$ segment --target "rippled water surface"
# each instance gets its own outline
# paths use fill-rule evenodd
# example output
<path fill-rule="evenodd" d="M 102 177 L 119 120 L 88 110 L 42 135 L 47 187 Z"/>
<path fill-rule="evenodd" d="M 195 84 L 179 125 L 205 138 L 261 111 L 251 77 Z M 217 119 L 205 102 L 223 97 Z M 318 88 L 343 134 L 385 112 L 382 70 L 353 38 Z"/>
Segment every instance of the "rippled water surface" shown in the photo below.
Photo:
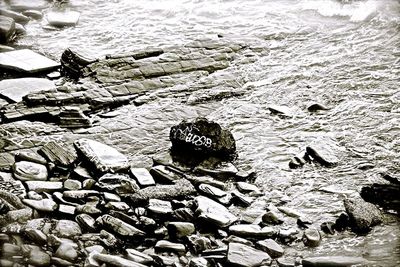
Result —
<path fill-rule="evenodd" d="M 126 117 L 127 131 L 116 138 L 109 138 L 112 134 L 97 136 L 129 153 L 131 159 L 145 166 L 149 164 L 151 155 L 168 150 L 168 128 L 182 119 L 203 115 L 222 123 L 234 132 L 239 152 L 238 168 L 254 168 L 258 174 L 256 183 L 264 188 L 266 196 L 272 199 L 287 199 L 287 205 L 306 213 L 318 226 L 323 221 L 335 218 L 343 209 L 342 200 L 360 190 L 361 186 L 379 180 L 379 173 L 387 169 L 399 174 L 400 163 L 400 0 L 352 1 L 346 5 L 334 0 L 220 0 L 163 1 L 157 0 L 132 0 L 96 1 L 71 0 L 71 9 L 81 11 L 79 26 L 58 31 L 45 30 L 39 25 L 28 25 L 28 35 L 19 41 L 19 45 L 26 45 L 58 59 L 66 46 L 78 47 L 96 55 L 124 52 L 148 46 L 164 46 L 184 44 L 197 38 L 232 38 L 246 42 L 256 52 L 258 47 L 263 52 L 250 54 L 253 63 L 232 65 L 227 71 L 235 74 L 238 80 L 247 90 L 246 96 L 193 106 L 177 101 L 171 96 L 140 107 L 128 106 L 121 108 Z M 400 229 L 398 221 L 390 218 L 386 225 L 377 227 L 366 237 L 357 237 L 349 233 L 325 238 L 321 246 L 313 250 L 304 248 L 303 255 L 362 255 L 377 266 L 395 266 L 400 263 Z M 317 138 L 331 138 L 342 147 L 341 162 L 335 169 L 310 165 L 298 170 L 289 170 L 288 162 L 292 156 L 302 151 L 306 145 Z M 283 118 L 272 115 L 266 107 L 271 104 L 288 106 L 293 112 L 293 117 Z M 306 107 L 314 102 L 322 103 L 332 109 L 316 114 L 307 113 Z M 318 188 L 330 186 L 344 194 L 320 192 Z M 103 123 L 111 123 L 116 120 L 111 119 Z M 295 257 L 297 252 L 288 250 Z M 362 166 L 374 166 L 366 170 Z"/>

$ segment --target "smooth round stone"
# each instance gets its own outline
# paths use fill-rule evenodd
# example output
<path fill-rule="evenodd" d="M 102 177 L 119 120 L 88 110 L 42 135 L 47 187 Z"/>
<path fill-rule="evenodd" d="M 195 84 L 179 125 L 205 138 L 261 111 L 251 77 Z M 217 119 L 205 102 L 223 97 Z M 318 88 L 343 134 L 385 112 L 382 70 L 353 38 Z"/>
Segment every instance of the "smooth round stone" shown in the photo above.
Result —
<path fill-rule="evenodd" d="M 76 247 L 76 243 L 75 245 L 72 243 L 63 242 L 56 251 L 55 256 L 65 260 L 73 262 L 78 258 L 78 254 L 75 247 Z"/>
<path fill-rule="evenodd" d="M 304 231 L 303 239 L 303 243 L 307 246 L 312 247 L 316 247 L 320 244 L 321 240 L 321 236 L 318 230 L 316 229 L 309 228 Z"/>
<path fill-rule="evenodd" d="M 44 165 L 36 163 L 25 161 L 19 161 L 21 162 L 16 162 L 13 167 L 13 173 L 16 178 L 23 181 L 27 181 L 36 180 L 43 181 L 47 180 L 48 174 L 47 168 Z"/>

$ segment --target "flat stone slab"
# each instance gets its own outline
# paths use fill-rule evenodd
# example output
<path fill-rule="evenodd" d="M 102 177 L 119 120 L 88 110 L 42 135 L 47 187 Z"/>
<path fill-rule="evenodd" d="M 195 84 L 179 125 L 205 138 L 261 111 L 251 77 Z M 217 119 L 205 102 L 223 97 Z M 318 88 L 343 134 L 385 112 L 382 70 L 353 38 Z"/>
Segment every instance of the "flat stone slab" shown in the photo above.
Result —
<path fill-rule="evenodd" d="M 27 49 L 23 49 L 21 50 L 17 50 L 8 52 L 0 53 L 0 67 L 2 68 L 11 69 L 23 72 L 31 73 L 42 72 L 40 71 L 50 70 L 56 68 L 60 66 L 60 64 L 54 61 L 31 50 Z"/>
<path fill-rule="evenodd" d="M 107 145 L 93 140 L 87 139 L 79 139 L 74 143 L 76 147 L 87 159 L 90 162 L 94 165 L 99 172 L 105 172 L 109 171 L 112 172 L 117 171 L 123 169 L 127 169 L 129 164 L 128 158 L 115 149 Z"/>
<path fill-rule="evenodd" d="M 80 15 L 80 13 L 76 11 L 65 11 L 67 12 L 52 11 L 47 14 L 47 19 L 49 24 L 56 27 L 74 26 L 78 23 Z"/>
<path fill-rule="evenodd" d="M 10 102 L 21 102 L 24 96 L 31 93 L 34 93 L 45 90 L 49 90 L 55 88 L 54 82 L 43 78 L 21 78 L 19 79 L 8 79 L 0 81 L 0 95 L 6 99 Z M 1 59 L 1 53 L 0 56 Z"/>
<path fill-rule="evenodd" d="M 9 0 L 8 2 L 10 6 L 11 9 L 15 11 L 35 10 L 41 10 L 46 8 L 49 4 L 49 2 L 44 0 L 28 0 L 30 1 L 24 0 Z"/>

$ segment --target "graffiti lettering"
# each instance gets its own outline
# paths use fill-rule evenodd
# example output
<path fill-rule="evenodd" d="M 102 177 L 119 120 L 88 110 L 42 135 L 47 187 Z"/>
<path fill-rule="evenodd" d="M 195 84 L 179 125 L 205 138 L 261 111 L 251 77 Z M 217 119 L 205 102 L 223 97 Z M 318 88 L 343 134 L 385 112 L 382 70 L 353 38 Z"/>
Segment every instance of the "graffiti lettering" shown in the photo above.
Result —
<path fill-rule="evenodd" d="M 173 129 L 173 131 L 172 135 L 174 139 L 176 139 L 190 143 L 196 146 L 204 146 L 208 148 L 212 147 L 212 140 L 204 135 L 202 136 L 197 135 L 192 133 L 193 128 L 191 126 L 187 126 L 184 130 L 180 129 Z"/>

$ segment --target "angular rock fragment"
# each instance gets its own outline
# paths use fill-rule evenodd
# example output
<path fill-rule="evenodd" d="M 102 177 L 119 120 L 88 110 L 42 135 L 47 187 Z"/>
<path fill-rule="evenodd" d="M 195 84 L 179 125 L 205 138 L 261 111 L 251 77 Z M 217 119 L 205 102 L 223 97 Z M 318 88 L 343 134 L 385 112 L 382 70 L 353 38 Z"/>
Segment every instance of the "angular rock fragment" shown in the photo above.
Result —
<path fill-rule="evenodd" d="M 334 142 L 332 140 L 326 139 L 318 139 L 313 142 L 308 146 L 306 148 L 307 154 L 322 165 L 328 167 L 336 165 L 339 163 L 339 155 L 338 155 L 340 150 L 339 146 Z"/>
<path fill-rule="evenodd" d="M 278 212 L 271 210 L 267 212 L 262 216 L 262 221 L 267 224 L 274 224 L 272 225 L 282 224 L 284 221 L 284 219 Z"/>
<path fill-rule="evenodd" d="M 156 166 L 155 166 L 150 169 L 150 173 L 155 180 L 160 183 L 165 183 L 170 184 L 185 177 L 182 174 L 178 173 L 171 168 L 167 167 L 169 166 L 158 165 Z"/>
<path fill-rule="evenodd" d="M 103 189 L 114 191 L 119 194 L 123 194 L 134 193 L 138 191 L 140 189 L 136 182 L 131 178 L 127 176 L 119 174 L 114 174 L 108 173 L 100 177 L 98 181 L 97 186 Z"/>
<path fill-rule="evenodd" d="M 258 250 L 246 245 L 238 243 L 230 243 L 228 247 L 227 260 L 228 263 L 234 266 L 253 267 L 259 266 L 263 264 L 269 265 L 271 258 L 266 252 Z"/>
<path fill-rule="evenodd" d="M 68 180 L 65 180 L 63 184 L 63 188 L 66 190 L 78 190 L 82 188 L 82 185 L 80 181 L 71 179 L 66 179 Z"/>
<path fill-rule="evenodd" d="M 30 207 L 39 211 L 47 212 L 51 212 L 57 209 L 57 203 L 50 199 L 37 200 L 27 199 L 23 199 L 23 203 Z"/>
<path fill-rule="evenodd" d="M 226 227 L 237 221 L 237 217 L 230 212 L 225 207 L 218 203 L 210 199 L 203 196 L 199 196 L 195 198 L 197 206 L 195 213 L 199 219 L 203 220 L 208 223 L 209 223 L 218 227 Z"/>
<path fill-rule="evenodd" d="M 191 122 L 184 121 L 177 125 L 172 127 L 170 131 L 170 139 L 172 143 L 172 151 L 186 152 L 186 155 L 191 156 L 217 156 L 225 159 L 234 158 L 236 154 L 236 145 L 232 133 L 227 130 L 222 128 L 219 124 L 209 121 L 205 118 L 200 117 Z"/>
<path fill-rule="evenodd" d="M 115 149 L 109 146 L 93 140 L 87 139 L 80 139 L 74 142 L 76 147 L 85 157 L 87 161 L 93 164 L 97 171 L 101 173 L 110 172 L 114 172 L 129 168 L 129 163 L 127 157 L 122 154 Z"/>
<path fill-rule="evenodd" d="M 97 222 L 123 237 L 143 237 L 146 233 L 142 231 L 131 225 L 117 218 L 113 217 L 109 215 L 103 215 L 96 220 Z"/>
<path fill-rule="evenodd" d="M 59 220 L 56 224 L 54 229 L 52 233 L 59 237 L 69 238 L 73 238 L 74 237 L 82 234 L 82 231 L 80 227 L 76 222 L 69 220 Z"/>
<path fill-rule="evenodd" d="M 59 67 L 60 64 L 39 54 L 28 49 L 21 49 L 23 50 L 18 50 L 2 53 L 0 53 L 0 67 L 3 68 L 15 70 L 28 73 L 35 73 L 54 69 Z"/>
<path fill-rule="evenodd" d="M 236 185 L 239 191 L 243 193 L 255 192 L 259 191 L 259 189 L 256 185 L 245 182 L 237 182 Z"/>
<path fill-rule="evenodd" d="M 152 186 L 155 185 L 155 182 L 153 178 L 148 170 L 144 168 L 135 168 L 131 167 L 130 171 L 131 173 L 138 183 L 140 187 Z"/>
<path fill-rule="evenodd" d="M 272 239 L 266 239 L 257 242 L 257 246 L 262 250 L 268 253 L 271 258 L 277 258 L 281 257 L 284 253 L 284 249 L 277 243 Z"/>
<path fill-rule="evenodd" d="M 5 43 L 9 42 L 12 36 L 14 35 L 15 31 L 15 22 L 12 18 L 1 15 L 0 16 L 0 43 Z"/>
<path fill-rule="evenodd" d="M 210 239 L 204 236 L 194 235 L 192 235 L 188 237 L 188 240 L 192 249 L 193 249 L 195 253 L 199 254 L 206 250 L 208 250 L 212 248 L 211 242 Z"/>
<path fill-rule="evenodd" d="M 16 162 L 13 167 L 13 173 L 14 177 L 22 181 L 43 181 L 47 180 L 48 174 L 48 172 L 46 166 L 39 164 L 31 162 L 25 161 L 19 161 L 21 162 Z"/>
<path fill-rule="evenodd" d="M 19 151 L 15 156 L 15 160 L 18 161 L 27 161 L 36 163 L 44 165 L 48 164 L 47 163 L 46 159 L 39 155 L 37 152 L 33 151 Z"/>
<path fill-rule="evenodd" d="M 50 255 L 46 253 L 39 248 L 38 249 L 34 249 L 30 250 L 28 257 L 28 264 L 30 264 L 34 266 L 49 266 L 51 261 L 51 259 Z"/>
<path fill-rule="evenodd" d="M 254 200 L 254 197 L 247 196 L 243 194 L 236 190 L 232 192 L 232 202 L 237 204 L 238 205 L 245 207 L 249 207 Z"/>
<path fill-rule="evenodd" d="M 174 199 L 187 197 L 193 195 L 197 193 L 194 187 L 187 179 L 181 179 L 176 181 L 174 185 L 161 185 L 151 186 L 144 188 L 133 194 L 126 194 L 124 197 L 128 199 L 131 203 L 135 205 L 146 204 L 152 198 L 164 200 L 170 200 Z"/>
<path fill-rule="evenodd" d="M 206 258 L 200 257 L 196 257 L 198 258 L 192 258 L 189 263 L 189 267 L 209 267 L 210 265 Z"/>
<path fill-rule="evenodd" d="M 271 104 L 268 108 L 268 110 L 272 113 L 270 114 L 274 114 L 285 117 L 289 117 L 293 116 L 293 113 L 292 109 L 286 106 L 272 105 Z"/>
<path fill-rule="evenodd" d="M 88 58 L 90 57 L 85 56 L 71 48 L 67 48 L 63 53 L 60 60 L 62 65 L 62 73 L 72 78 L 77 79 L 83 75 L 83 69 L 88 65 L 96 61 L 96 59 Z"/>
<path fill-rule="evenodd" d="M 146 265 L 148 265 L 153 263 L 153 258 L 146 254 L 134 249 L 126 249 L 126 255 L 127 259 L 132 261 Z"/>
<path fill-rule="evenodd" d="M 76 11 L 66 11 L 62 12 L 58 11 L 50 11 L 46 16 L 48 23 L 52 26 L 58 27 L 75 26 L 78 22 L 80 15 L 80 13 Z"/>
<path fill-rule="evenodd" d="M 361 234 L 365 234 L 369 232 L 373 226 L 377 225 L 383 222 L 383 218 L 381 212 L 377 207 L 370 203 L 366 202 L 360 198 L 354 199 L 345 199 L 344 204 L 346 211 L 349 216 L 349 220 L 352 230 L 356 233 Z"/>
<path fill-rule="evenodd" d="M 23 14 L 9 10 L 2 8 L 0 8 L 0 14 L 7 17 L 11 18 L 17 23 L 23 24 L 23 25 L 29 22 L 30 18 L 26 16 Z"/>
<path fill-rule="evenodd" d="M 328 266 L 327 267 L 331 266 L 334 267 L 346 267 L 353 266 L 365 263 L 367 261 L 361 257 L 338 256 L 320 256 L 318 257 L 312 257 L 306 258 L 302 260 L 302 265 L 305 267 Z"/>
<path fill-rule="evenodd" d="M 76 216 L 75 219 L 82 228 L 90 232 L 94 232 L 96 229 L 95 222 L 96 222 L 94 218 L 87 214 L 80 214 Z"/>
<path fill-rule="evenodd" d="M 66 167 L 72 167 L 73 165 L 76 161 L 78 157 L 76 151 L 71 146 L 67 145 L 62 146 L 54 141 L 50 141 L 52 142 L 49 142 L 40 149 L 39 152 L 41 154 L 48 160 L 53 163 L 57 166 Z"/>
<path fill-rule="evenodd" d="M 61 127 L 68 128 L 80 128 L 91 127 L 92 123 L 89 117 L 84 114 L 81 109 L 77 106 L 68 106 L 63 108 L 59 115 L 59 122 Z"/>

